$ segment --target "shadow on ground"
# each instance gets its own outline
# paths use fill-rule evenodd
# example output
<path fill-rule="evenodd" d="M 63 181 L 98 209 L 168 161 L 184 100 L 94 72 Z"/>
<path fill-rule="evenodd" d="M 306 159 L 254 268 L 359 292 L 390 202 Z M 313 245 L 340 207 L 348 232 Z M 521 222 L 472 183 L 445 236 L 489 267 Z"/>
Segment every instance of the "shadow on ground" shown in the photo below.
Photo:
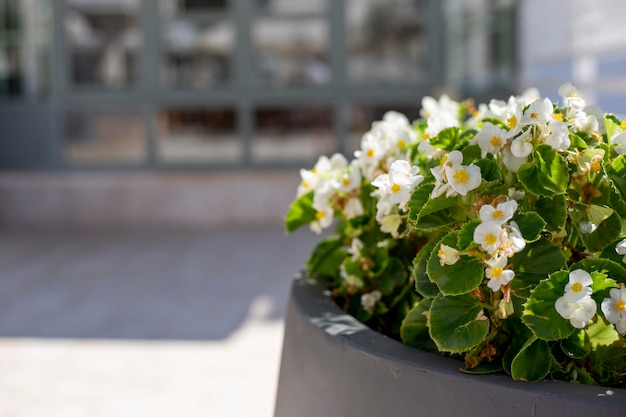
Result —
<path fill-rule="evenodd" d="M 22 337 L 208 340 L 225 338 L 238 328 L 246 317 L 252 302 L 260 297 L 268 299 L 271 308 L 264 319 L 281 319 L 284 313 L 291 280 L 299 270 L 318 237 L 304 229 L 286 237 L 280 227 L 247 230 L 239 229 L 191 233 L 136 233 L 28 235 L 0 235 L 0 337 Z"/>

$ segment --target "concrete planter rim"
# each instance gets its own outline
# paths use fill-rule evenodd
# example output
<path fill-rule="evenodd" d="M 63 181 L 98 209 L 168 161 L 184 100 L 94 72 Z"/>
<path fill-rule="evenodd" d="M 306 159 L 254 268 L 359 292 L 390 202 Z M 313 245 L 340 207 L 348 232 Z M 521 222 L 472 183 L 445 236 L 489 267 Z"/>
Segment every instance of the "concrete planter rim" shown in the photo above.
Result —
<path fill-rule="evenodd" d="M 626 390 L 549 380 L 533 383 L 513 381 L 510 376 L 502 374 L 472 375 L 461 372 L 462 362 L 410 347 L 370 329 L 340 309 L 331 298 L 329 292 L 314 282 L 300 277 L 293 281 L 285 323 L 285 330 L 276 405 L 276 417 L 328 415 L 355 416 L 383 415 L 442 416 L 479 415 L 483 417 L 496 416 L 530 416 L 534 417 L 560 415 L 571 417 L 626 416 Z M 474 412 L 466 413 L 475 406 Z"/>

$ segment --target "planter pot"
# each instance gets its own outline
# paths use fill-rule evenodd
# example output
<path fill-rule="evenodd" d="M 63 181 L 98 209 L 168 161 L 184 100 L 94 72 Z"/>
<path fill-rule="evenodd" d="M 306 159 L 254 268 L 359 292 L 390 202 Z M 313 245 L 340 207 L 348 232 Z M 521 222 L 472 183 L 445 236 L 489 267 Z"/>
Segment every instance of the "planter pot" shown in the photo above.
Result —
<path fill-rule="evenodd" d="M 284 339 L 275 412 L 275 417 L 336 416 L 399 416 L 458 417 L 468 416 L 495 417 L 547 417 L 560 416 L 575 417 L 626 416 L 626 390 L 576 384 L 558 381 L 546 381 L 535 383 L 515 382 L 507 374 L 470 375 L 460 372 L 461 362 L 412 348 L 373 331 L 339 309 L 323 289 L 302 279 L 297 279 L 293 283 L 286 317 Z"/>

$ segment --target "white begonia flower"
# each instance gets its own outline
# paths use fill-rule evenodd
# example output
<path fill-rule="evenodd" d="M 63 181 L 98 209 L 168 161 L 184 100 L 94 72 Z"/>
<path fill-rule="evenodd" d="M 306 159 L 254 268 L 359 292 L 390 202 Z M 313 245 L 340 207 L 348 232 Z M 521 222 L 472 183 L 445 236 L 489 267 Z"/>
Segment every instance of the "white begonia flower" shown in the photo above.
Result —
<path fill-rule="evenodd" d="M 532 133 L 530 129 L 524 131 L 521 135 L 514 139 L 512 143 L 510 148 L 512 155 L 518 158 L 525 158 L 532 153 L 533 149 L 533 138 Z"/>
<path fill-rule="evenodd" d="M 574 85 L 570 83 L 565 83 L 558 88 L 558 92 L 559 96 L 563 98 L 563 104 L 566 109 L 566 116 L 569 118 L 573 118 L 580 112 L 584 109 L 586 105 L 586 101 L 580 97 L 578 91 Z"/>
<path fill-rule="evenodd" d="M 508 131 L 488 122 L 485 122 L 482 129 L 474 136 L 471 142 L 475 143 L 481 148 L 481 157 L 484 158 L 489 154 L 498 154 L 507 143 Z"/>
<path fill-rule="evenodd" d="M 626 239 L 624 239 L 616 245 L 615 249 L 616 253 L 620 255 L 624 255 L 624 256 L 622 260 L 623 263 L 626 263 Z"/>
<path fill-rule="evenodd" d="M 432 116 L 427 119 L 427 126 L 425 132 L 426 138 L 431 138 L 436 136 L 443 130 L 452 127 L 459 127 L 459 121 L 457 117 L 451 114 L 447 113 L 441 113 L 436 115 Z"/>
<path fill-rule="evenodd" d="M 470 191 L 475 189 L 480 185 L 482 180 L 480 167 L 474 165 L 466 166 L 456 164 L 451 166 L 445 166 L 444 169 L 449 185 L 455 192 L 464 196 Z"/>
<path fill-rule="evenodd" d="M 379 221 L 381 231 L 387 233 L 391 234 L 394 239 L 399 237 L 398 229 L 402 223 L 402 217 L 398 214 L 390 214 L 382 217 Z"/>
<path fill-rule="evenodd" d="M 438 255 L 440 262 L 440 266 L 449 265 L 454 265 L 460 258 L 460 252 L 456 249 L 442 243 L 438 251 Z"/>
<path fill-rule="evenodd" d="M 297 195 L 298 197 L 312 190 L 315 190 L 324 178 L 333 168 L 330 160 L 327 156 L 323 155 L 319 157 L 317 162 L 311 170 L 300 170 L 300 174 L 302 180 L 298 188 Z"/>
<path fill-rule="evenodd" d="M 350 248 L 347 249 L 347 253 L 351 255 L 351 259 L 354 263 L 355 262 L 362 258 L 361 250 L 363 249 L 364 245 L 362 241 L 358 238 L 354 237 L 351 242 Z"/>
<path fill-rule="evenodd" d="M 558 120 L 554 120 L 549 122 L 545 133 L 545 138 L 544 142 L 551 147 L 557 151 L 562 152 L 566 150 L 570 147 L 571 143 L 569 136 L 569 130 L 567 124 Z"/>
<path fill-rule="evenodd" d="M 522 200 L 525 196 L 525 192 L 522 190 L 518 190 L 514 187 L 510 187 L 508 190 L 508 195 L 510 199 L 515 200 Z"/>
<path fill-rule="evenodd" d="M 593 283 L 592 277 L 587 271 L 580 269 L 569 272 L 569 282 L 566 284 L 564 298 L 569 302 L 575 302 L 592 294 L 592 290 L 590 287 Z"/>
<path fill-rule="evenodd" d="M 360 197 L 353 197 L 348 199 L 345 203 L 343 207 L 343 211 L 346 216 L 346 218 L 351 219 L 355 218 L 364 214 L 364 211 Z"/>
<path fill-rule="evenodd" d="M 355 158 L 365 177 L 370 180 L 376 175 L 378 174 L 378 167 L 380 163 L 385 157 L 385 148 L 382 141 L 382 133 L 375 131 L 368 131 L 361 137 L 361 149 L 354 152 Z"/>
<path fill-rule="evenodd" d="M 486 261 L 488 268 L 486 268 L 485 273 L 489 280 L 487 285 L 493 292 L 497 292 L 501 286 L 508 284 L 514 277 L 515 275 L 514 271 L 506 269 L 508 258 L 504 256 L 497 256 Z"/>
<path fill-rule="evenodd" d="M 503 156 L 502 161 L 506 168 L 513 173 L 517 173 L 520 167 L 528 161 L 528 156 L 522 157 L 517 157 L 513 155 L 510 149 L 507 146 L 503 151 Z"/>
<path fill-rule="evenodd" d="M 485 204 L 480 208 L 479 213 L 480 222 L 493 221 L 501 225 L 503 224 L 512 218 L 518 206 L 517 202 L 514 200 L 510 200 L 505 202 L 499 203 L 495 208 L 489 204 Z"/>
<path fill-rule="evenodd" d="M 361 295 L 361 305 L 368 313 L 372 313 L 377 302 L 381 299 L 382 295 L 379 290 L 373 290 L 372 292 L 366 293 Z"/>
<path fill-rule="evenodd" d="M 575 125 L 578 129 L 580 131 L 588 133 L 599 132 L 600 126 L 597 117 L 593 114 L 588 114 L 581 112 L 581 117 L 577 115 L 575 119 Z M 584 114 L 584 119 L 582 116 Z"/>
<path fill-rule="evenodd" d="M 328 206 L 326 207 L 318 208 L 316 209 L 315 220 L 310 223 L 310 229 L 317 234 L 321 234 L 322 230 L 327 228 L 331 226 L 333 221 L 334 213 L 332 207 Z"/>
<path fill-rule="evenodd" d="M 410 198 L 411 193 L 416 186 L 423 181 L 424 177 L 419 174 L 419 167 L 415 166 L 411 166 L 409 162 L 404 160 L 397 160 L 392 163 L 388 174 L 381 174 L 372 181 L 372 185 L 378 188 L 376 195 L 380 196 L 381 200 L 390 202 L 392 204 L 398 204 L 401 209 L 404 209 Z"/>
<path fill-rule="evenodd" d="M 502 244 L 501 239 L 503 235 L 503 229 L 498 223 L 491 221 L 485 222 L 478 225 L 474 231 L 473 236 L 473 241 L 481 246 L 482 250 L 490 254 L 494 254 Z"/>
<path fill-rule="evenodd" d="M 589 296 L 584 297 L 574 302 L 570 302 L 562 295 L 555 303 L 555 309 L 562 317 L 570 321 L 571 325 L 576 328 L 581 329 L 585 327 L 589 321 L 595 316 L 597 309 L 596 302 Z"/>
<path fill-rule="evenodd" d="M 618 325 L 618 332 L 623 335 L 626 334 L 626 328 L 622 325 L 626 324 L 626 288 L 612 288 L 609 293 L 611 298 L 605 298 L 601 304 L 601 309 L 607 319 L 610 323 Z"/>
<path fill-rule="evenodd" d="M 587 173 L 591 172 L 594 173 L 600 171 L 602 167 L 601 163 L 604 157 L 605 153 L 604 149 L 585 149 L 577 156 L 576 160 L 577 164 L 581 171 Z"/>
<path fill-rule="evenodd" d="M 361 184 L 361 173 L 359 167 L 355 164 L 350 164 L 347 169 L 341 170 L 335 178 L 333 179 L 331 184 L 334 189 L 343 191 L 344 192 L 349 192 L 354 190 L 360 188 Z"/>
<path fill-rule="evenodd" d="M 626 153 L 626 131 L 622 131 L 622 132 L 617 133 L 611 137 L 610 142 L 611 142 L 615 145 L 614 148 L 616 152 L 620 155 L 625 155 Z"/>
<path fill-rule="evenodd" d="M 537 99 L 530 104 L 528 108 L 523 113 L 520 122 L 521 126 L 538 125 L 542 125 L 547 123 L 553 119 L 553 106 L 551 101 L 548 97 L 544 99 Z"/>
<path fill-rule="evenodd" d="M 523 250 L 526 246 L 526 242 L 522 235 L 518 225 L 515 221 L 510 221 L 506 228 L 501 235 L 501 240 L 502 242 L 498 252 L 504 256 L 511 257 L 515 254 Z"/>
<path fill-rule="evenodd" d="M 420 115 L 425 119 L 442 114 L 449 114 L 456 118 L 459 114 L 460 106 L 457 102 L 451 99 L 448 95 L 442 94 L 438 101 L 432 97 L 428 96 L 422 97 L 421 104 Z"/>

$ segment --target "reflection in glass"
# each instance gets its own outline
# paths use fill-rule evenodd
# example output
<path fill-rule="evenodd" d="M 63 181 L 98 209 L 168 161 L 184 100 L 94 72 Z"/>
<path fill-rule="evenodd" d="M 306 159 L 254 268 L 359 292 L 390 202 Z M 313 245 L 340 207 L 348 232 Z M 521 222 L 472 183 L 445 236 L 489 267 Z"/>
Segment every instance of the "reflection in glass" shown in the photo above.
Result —
<path fill-rule="evenodd" d="M 316 18 L 292 20 L 287 20 L 265 18 L 256 20 L 252 29 L 252 36 L 254 47 L 254 62 L 257 81 L 263 84 L 286 86 L 293 85 L 318 85 L 327 84 L 331 78 L 331 72 L 328 55 L 329 37 L 328 25 L 326 20 Z"/>
<path fill-rule="evenodd" d="M 253 159 L 257 162 L 276 162 L 313 161 L 323 154 L 329 154 L 335 151 L 335 139 L 333 133 L 333 121 L 331 109 L 327 107 L 296 107 L 261 107 L 255 111 L 256 133 L 252 146 Z"/>
<path fill-rule="evenodd" d="M 67 114 L 65 128 L 65 142 L 64 157 L 70 162 L 82 164 L 117 163 L 137 162 L 144 160 L 145 150 L 145 131 L 141 113 L 116 111 L 92 113 L 74 111 Z"/>
<path fill-rule="evenodd" d="M 308 0 L 304 1 L 284 0 L 256 0 L 257 4 L 259 10 L 264 10 L 276 15 L 289 14 L 321 13 L 328 11 L 329 0 Z"/>
<path fill-rule="evenodd" d="M 196 13 L 219 12 L 226 10 L 229 2 L 228 0 L 161 0 L 160 5 L 161 15 L 165 17 L 174 17 L 186 14 L 187 13 Z"/>
<path fill-rule="evenodd" d="M 48 91 L 49 85 L 49 49 L 51 36 L 52 18 L 50 1 L 45 0 L 5 0 L 0 2 L 0 96 L 37 96 Z"/>
<path fill-rule="evenodd" d="M 354 104 L 350 109 L 350 133 L 348 138 L 347 149 L 348 154 L 352 155 L 355 150 L 360 149 L 362 135 L 370 129 L 373 122 L 382 120 L 385 113 L 389 111 L 396 111 L 405 115 L 411 122 L 419 118 L 419 103 L 412 104 L 384 102 L 385 103 L 370 103 Z"/>
<path fill-rule="evenodd" d="M 346 0 L 347 37 L 348 47 L 347 68 L 348 78 L 351 83 L 378 85 L 398 84 L 403 85 L 412 85 L 428 82 L 429 73 L 428 34 L 428 0 L 407 1 L 399 0 Z"/>
<path fill-rule="evenodd" d="M 169 109 L 161 112 L 158 117 L 157 124 L 157 150 L 159 159 L 168 162 L 186 162 L 190 163 L 207 162 L 231 162 L 238 161 L 241 156 L 241 144 L 238 138 L 236 124 L 236 112 L 232 109 Z"/>
<path fill-rule="evenodd" d="M 117 89 L 136 85 L 139 68 L 139 52 L 143 43 L 139 20 L 139 12 L 140 0 L 66 0 L 67 8 L 65 16 L 65 26 L 70 58 L 70 80 L 74 85 L 112 89 Z"/>
<path fill-rule="evenodd" d="M 163 59 L 162 76 L 163 82 L 166 86 L 176 88 L 200 88 L 219 85 L 228 81 L 231 73 L 231 55 L 234 48 L 235 38 L 235 30 L 231 21 L 217 21 L 205 24 L 197 24 L 184 20 L 177 20 L 166 23 L 162 38 Z"/>

